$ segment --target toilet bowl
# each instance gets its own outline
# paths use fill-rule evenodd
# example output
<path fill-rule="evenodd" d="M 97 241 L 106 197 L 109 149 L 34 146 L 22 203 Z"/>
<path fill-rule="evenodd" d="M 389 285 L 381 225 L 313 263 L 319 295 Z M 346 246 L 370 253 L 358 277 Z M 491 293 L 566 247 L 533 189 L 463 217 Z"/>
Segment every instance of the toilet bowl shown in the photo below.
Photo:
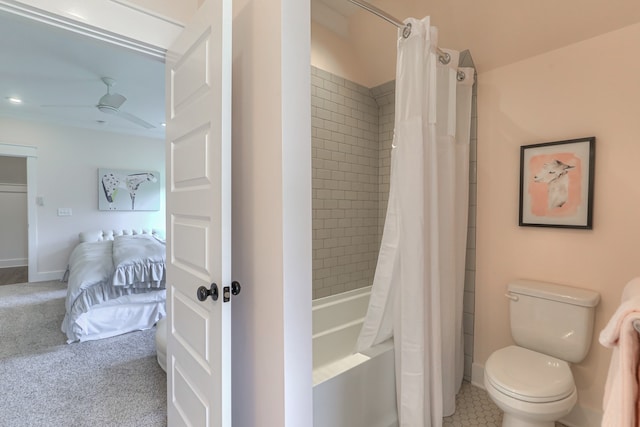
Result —
<path fill-rule="evenodd" d="M 503 427 L 554 427 L 556 421 L 568 414 L 577 402 L 577 391 L 569 363 L 579 363 L 587 356 L 592 339 L 594 316 L 594 307 L 598 304 L 600 297 L 598 293 L 588 290 L 550 283 L 519 279 L 508 284 L 508 292 L 511 334 L 515 344 L 495 351 L 486 361 L 484 375 L 484 383 L 490 397 L 503 412 Z"/>
<path fill-rule="evenodd" d="M 166 350 L 167 346 L 166 325 L 166 317 L 163 317 L 157 322 L 156 327 L 156 332 L 155 339 L 156 343 L 157 359 L 158 363 L 162 369 L 166 372 Z"/>
<path fill-rule="evenodd" d="M 577 394 L 573 377 L 568 364 L 562 360 L 517 346 L 509 346 L 493 353 L 487 361 L 485 368 L 484 384 L 489 396 L 504 413 L 503 420 L 503 427 L 554 427 L 556 421 L 569 413 L 577 401 Z"/>

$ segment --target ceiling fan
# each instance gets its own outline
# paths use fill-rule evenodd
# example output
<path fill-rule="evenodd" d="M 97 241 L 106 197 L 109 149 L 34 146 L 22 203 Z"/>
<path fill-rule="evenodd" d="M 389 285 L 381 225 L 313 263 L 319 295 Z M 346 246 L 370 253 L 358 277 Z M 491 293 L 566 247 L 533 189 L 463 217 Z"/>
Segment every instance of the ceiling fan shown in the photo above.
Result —
<path fill-rule="evenodd" d="M 120 108 L 127 99 L 125 96 L 117 93 L 112 93 L 112 89 L 116 82 L 114 79 L 107 77 L 102 77 L 101 80 L 107 87 L 107 93 L 101 97 L 96 105 L 86 106 L 80 106 L 83 107 L 95 107 L 100 111 L 107 114 L 115 115 L 121 118 L 129 121 L 147 129 L 155 128 L 155 126 L 132 114 L 121 110 Z M 63 105 L 44 105 L 41 107 L 77 107 L 79 106 Z"/>

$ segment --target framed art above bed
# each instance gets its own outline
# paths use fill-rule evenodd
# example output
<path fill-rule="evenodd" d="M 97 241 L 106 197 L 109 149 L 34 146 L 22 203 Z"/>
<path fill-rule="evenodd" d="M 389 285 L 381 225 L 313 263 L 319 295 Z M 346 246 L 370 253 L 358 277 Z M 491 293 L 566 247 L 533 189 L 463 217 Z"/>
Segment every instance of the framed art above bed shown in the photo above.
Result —
<path fill-rule="evenodd" d="M 128 170 L 99 168 L 98 171 L 98 200 L 99 210 L 112 211 L 158 211 L 160 208 L 160 175 L 158 171 L 140 170 Z"/>

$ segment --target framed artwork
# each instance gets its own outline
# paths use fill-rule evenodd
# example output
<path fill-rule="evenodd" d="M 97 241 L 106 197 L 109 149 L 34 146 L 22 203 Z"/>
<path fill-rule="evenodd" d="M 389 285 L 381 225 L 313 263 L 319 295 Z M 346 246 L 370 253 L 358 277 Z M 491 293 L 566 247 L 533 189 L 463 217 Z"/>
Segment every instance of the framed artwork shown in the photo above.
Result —
<path fill-rule="evenodd" d="M 155 171 L 141 170 L 130 170 L 110 169 L 100 168 L 98 171 L 98 200 L 99 210 L 110 211 L 158 211 L 160 208 L 160 187 L 159 172 Z"/>
<path fill-rule="evenodd" d="M 519 226 L 553 227 L 592 229 L 595 156 L 595 136 L 576 139 L 521 146 L 520 162 Z"/>

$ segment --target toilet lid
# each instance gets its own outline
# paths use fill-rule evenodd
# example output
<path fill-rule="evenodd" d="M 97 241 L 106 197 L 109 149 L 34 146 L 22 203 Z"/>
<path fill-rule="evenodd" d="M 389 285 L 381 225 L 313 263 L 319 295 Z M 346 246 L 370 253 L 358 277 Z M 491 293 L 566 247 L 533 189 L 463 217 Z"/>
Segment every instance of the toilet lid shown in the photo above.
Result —
<path fill-rule="evenodd" d="M 575 389 L 573 377 L 568 363 L 559 359 L 516 346 L 509 346 L 493 353 L 486 362 L 485 373 L 490 384 L 502 393 L 517 399 L 529 402 L 550 402 L 560 400 L 570 395 Z"/>

